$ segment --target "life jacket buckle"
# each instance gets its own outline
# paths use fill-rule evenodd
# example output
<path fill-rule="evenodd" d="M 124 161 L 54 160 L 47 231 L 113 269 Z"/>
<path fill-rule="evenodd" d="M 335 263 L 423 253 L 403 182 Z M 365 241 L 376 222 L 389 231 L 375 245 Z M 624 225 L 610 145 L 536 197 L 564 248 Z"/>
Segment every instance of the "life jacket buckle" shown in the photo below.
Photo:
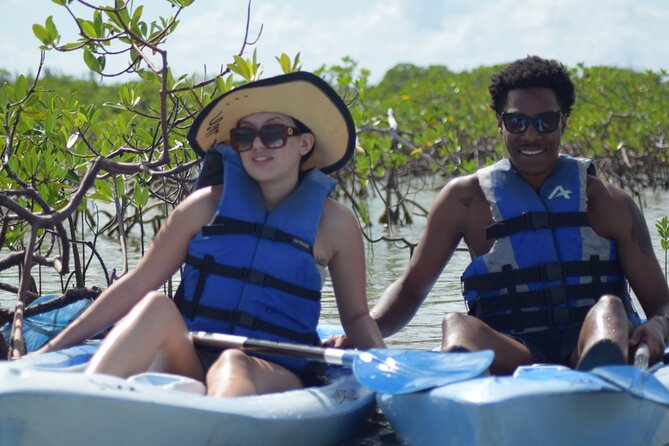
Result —
<path fill-rule="evenodd" d="M 563 277 L 562 272 L 562 266 L 558 263 L 550 263 L 539 266 L 539 271 L 538 269 L 540 281 L 549 282 L 561 279 Z"/>
<path fill-rule="evenodd" d="M 241 312 L 235 313 L 234 322 L 234 326 L 240 326 L 246 328 L 253 329 L 257 318 L 249 313 Z"/>
<path fill-rule="evenodd" d="M 260 224 L 256 224 L 254 228 L 254 234 L 260 238 L 267 239 L 273 241 L 275 241 L 277 237 L 277 230 L 274 228 L 266 225 Z"/>
<path fill-rule="evenodd" d="M 552 308 L 548 310 L 549 326 L 563 326 L 570 325 L 571 319 L 569 308 L 565 307 L 561 307 L 559 308 Z"/>
<path fill-rule="evenodd" d="M 264 286 L 267 274 L 254 269 L 246 268 L 242 268 L 242 277 L 245 282 L 256 285 Z"/>
<path fill-rule="evenodd" d="M 522 213 L 522 217 L 523 227 L 530 229 L 544 229 L 550 227 L 550 223 L 549 214 L 545 212 L 534 212 L 530 213 Z"/>
<path fill-rule="evenodd" d="M 545 306 L 553 306 L 566 303 L 567 301 L 567 294 L 565 288 L 561 287 L 556 287 L 543 290 L 544 298 L 544 302 Z"/>

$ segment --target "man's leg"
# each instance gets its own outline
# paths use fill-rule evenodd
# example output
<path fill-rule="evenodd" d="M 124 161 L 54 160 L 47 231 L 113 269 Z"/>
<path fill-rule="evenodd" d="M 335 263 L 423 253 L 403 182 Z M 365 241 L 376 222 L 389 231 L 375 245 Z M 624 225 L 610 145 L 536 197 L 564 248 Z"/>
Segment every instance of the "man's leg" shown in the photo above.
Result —
<path fill-rule="evenodd" d="M 495 358 L 490 368 L 491 373 L 497 375 L 512 374 L 518 366 L 532 363 L 532 355 L 527 346 L 509 336 L 496 331 L 486 324 L 475 317 L 460 313 L 448 313 L 444 318 L 442 324 L 442 351 L 447 351 L 462 348 L 472 351 L 478 351 L 491 348 L 495 354 Z"/>
<path fill-rule="evenodd" d="M 571 365 L 583 370 L 588 370 L 597 366 L 611 364 L 628 363 L 628 341 L 630 325 L 623 303 L 619 298 L 613 295 L 603 295 L 588 313 L 581 329 L 577 346 L 571 357 Z"/>

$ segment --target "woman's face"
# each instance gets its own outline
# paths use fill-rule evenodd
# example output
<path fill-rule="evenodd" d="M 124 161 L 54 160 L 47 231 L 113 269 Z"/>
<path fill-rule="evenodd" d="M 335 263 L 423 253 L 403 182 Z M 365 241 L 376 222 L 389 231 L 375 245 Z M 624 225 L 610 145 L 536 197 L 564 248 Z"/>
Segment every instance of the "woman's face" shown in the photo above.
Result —
<path fill-rule="evenodd" d="M 280 181 L 287 179 L 296 179 L 298 175 L 301 157 L 312 149 L 314 142 L 314 136 L 309 133 L 300 134 L 289 128 L 295 128 L 296 124 L 292 118 L 284 114 L 267 112 L 262 112 L 249 115 L 241 119 L 238 124 L 238 128 L 248 129 L 256 133 L 252 141 L 248 150 L 239 152 L 245 171 L 255 180 L 259 182 Z M 276 135 L 278 130 L 283 130 L 285 125 L 285 130 L 283 138 L 277 142 Z M 262 138 L 259 134 L 264 127 L 266 128 L 268 137 Z M 284 140 L 286 145 L 275 149 L 271 146 L 280 146 Z M 267 145 L 263 142 L 263 138 L 271 142 Z"/>

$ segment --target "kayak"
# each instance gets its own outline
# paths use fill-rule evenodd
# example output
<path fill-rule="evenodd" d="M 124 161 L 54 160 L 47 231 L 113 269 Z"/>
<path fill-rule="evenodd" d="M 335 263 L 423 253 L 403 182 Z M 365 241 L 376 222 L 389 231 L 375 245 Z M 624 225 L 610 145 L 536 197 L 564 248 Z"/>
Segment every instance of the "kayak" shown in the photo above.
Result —
<path fill-rule="evenodd" d="M 64 350 L 30 357 L 11 362 L 0 363 L 0 444 L 23 445 L 47 444 L 68 446 L 79 445 L 241 445 L 264 444 L 317 445 L 334 444 L 349 436 L 365 423 L 375 407 L 375 394 L 358 383 L 348 369 L 328 366 L 325 374 L 329 382 L 323 386 L 258 396 L 227 398 L 211 398 L 203 395 L 204 386 L 197 381 L 175 375 L 147 373 L 124 379 L 103 375 L 86 375 L 80 372 L 97 347 L 97 343 L 89 343 Z M 319 327 L 319 333 L 328 332 L 328 328 Z"/>
<path fill-rule="evenodd" d="M 34 300 L 26 309 L 23 325 L 23 332 L 27 351 L 31 352 L 38 349 L 50 339 L 62 331 L 66 326 L 86 309 L 100 293 L 100 289 L 94 288 L 88 289 L 82 288 L 70 290 L 64 294 L 52 294 L 41 296 Z M 11 323 L 6 323 L 0 327 L 0 333 L 8 344 L 10 340 Z"/>
<path fill-rule="evenodd" d="M 588 372 L 575 371 L 566 367 L 549 365 L 536 365 L 519 368 L 514 375 L 501 377 L 484 376 L 419 392 L 399 395 L 382 394 L 378 395 L 378 404 L 397 436 L 403 443 L 413 445 L 556 445 L 666 445 L 669 441 L 669 366 L 664 366 L 650 373 L 630 366 L 607 366 Z"/>

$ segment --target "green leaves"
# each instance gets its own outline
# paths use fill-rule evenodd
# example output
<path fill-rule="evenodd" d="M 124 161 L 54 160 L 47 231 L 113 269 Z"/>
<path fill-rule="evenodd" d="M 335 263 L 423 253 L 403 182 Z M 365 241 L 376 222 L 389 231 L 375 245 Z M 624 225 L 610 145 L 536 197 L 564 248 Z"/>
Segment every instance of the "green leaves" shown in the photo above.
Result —
<path fill-rule="evenodd" d="M 661 247 L 664 252 L 664 266 L 665 278 L 667 277 L 668 271 L 668 265 L 669 243 L 669 219 L 666 215 L 656 221 L 656 229 L 660 237 L 660 243 Z"/>
<path fill-rule="evenodd" d="M 290 57 L 286 53 L 282 53 L 281 56 L 275 56 L 275 58 L 279 64 L 284 74 L 285 73 L 289 73 L 301 70 L 302 64 L 300 57 L 300 53 L 296 54 L 294 61 L 291 61 Z"/>
<path fill-rule="evenodd" d="M 100 74 L 104 69 L 106 62 L 105 56 L 101 55 L 96 57 L 90 49 L 86 48 L 83 51 L 83 57 L 84 61 L 90 70 Z"/>
<path fill-rule="evenodd" d="M 46 21 L 44 26 L 34 24 L 32 28 L 35 36 L 44 44 L 39 47 L 43 49 L 48 49 L 57 46 L 60 40 L 60 35 L 53 21 L 53 16 L 49 16 Z"/>
<path fill-rule="evenodd" d="M 254 50 L 253 55 L 251 59 L 246 59 L 237 55 L 233 56 L 234 60 L 234 64 L 228 64 L 227 66 L 230 71 L 238 75 L 248 82 L 254 81 L 259 79 L 262 72 L 262 64 L 258 63 L 256 50 Z"/>

